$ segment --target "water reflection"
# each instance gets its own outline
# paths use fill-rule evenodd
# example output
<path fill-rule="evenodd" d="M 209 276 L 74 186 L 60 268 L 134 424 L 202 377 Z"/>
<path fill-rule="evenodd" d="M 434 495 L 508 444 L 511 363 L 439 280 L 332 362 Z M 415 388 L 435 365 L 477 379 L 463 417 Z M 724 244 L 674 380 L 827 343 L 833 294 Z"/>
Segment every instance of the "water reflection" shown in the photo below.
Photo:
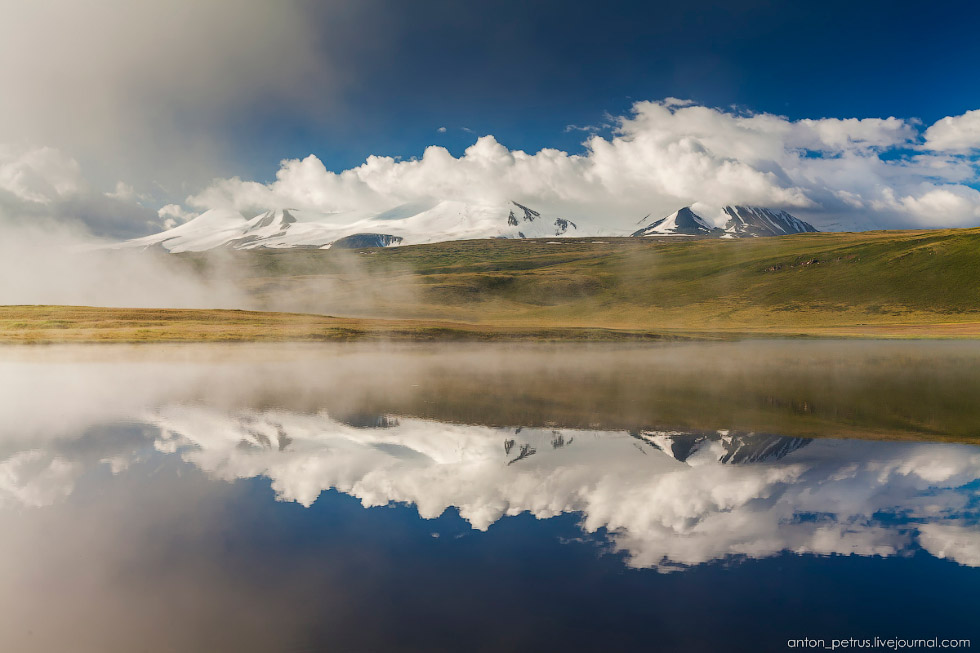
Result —
<path fill-rule="evenodd" d="M 212 476 L 229 480 L 261 475 L 269 478 L 278 498 L 310 505 L 323 490 L 334 488 L 358 498 L 368 507 L 402 501 L 416 506 L 422 518 L 434 518 L 453 506 L 475 528 L 482 531 L 505 516 L 528 512 L 540 519 L 563 513 L 581 513 L 584 531 L 606 530 L 614 547 L 627 552 L 630 566 L 670 569 L 734 555 L 762 557 L 785 551 L 824 554 L 895 555 L 918 545 L 935 554 L 971 566 L 980 565 L 980 494 L 975 483 L 980 476 L 980 450 L 972 446 L 821 440 L 743 433 L 616 432 L 520 428 L 512 430 L 405 419 L 378 418 L 379 428 L 349 427 L 322 416 L 300 416 L 280 412 L 225 415 L 202 409 L 173 408 L 162 410 L 149 421 L 161 428 L 157 448 L 176 451 Z"/>
<path fill-rule="evenodd" d="M 63 501 L 89 466 L 104 465 L 117 474 L 152 450 L 174 455 L 213 478 L 228 481 L 258 477 L 268 479 L 278 499 L 310 506 L 330 488 L 358 498 L 364 506 L 410 503 L 424 519 L 434 519 L 452 507 L 475 529 L 483 531 L 503 518 L 526 512 L 541 520 L 568 512 L 579 515 L 584 532 L 601 534 L 613 549 L 625 553 L 628 565 L 670 571 L 719 559 L 768 557 L 786 551 L 802 554 L 903 555 L 920 548 L 963 565 L 980 566 L 980 449 L 966 445 L 796 438 L 739 432 L 616 431 L 494 427 L 454 424 L 386 415 L 362 415 L 336 420 L 324 413 L 302 413 L 280 410 L 222 410 L 202 405 L 171 404 L 133 417 L 139 436 L 103 428 L 77 439 L 60 439 L 46 447 L 8 452 L 0 464 L 0 494 L 4 503 L 36 507 Z"/>
<path fill-rule="evenodd" d="M 974 634 L 980 554 L 980 409 L 980 344 L 969 343 L 781 343 L 640 348 L 296 347 L 0 348 L 0 649 L 16 651 L 415 650 L 651 650 L 782 650 L 786 638 L 816 631 L 932 635 Z"/>

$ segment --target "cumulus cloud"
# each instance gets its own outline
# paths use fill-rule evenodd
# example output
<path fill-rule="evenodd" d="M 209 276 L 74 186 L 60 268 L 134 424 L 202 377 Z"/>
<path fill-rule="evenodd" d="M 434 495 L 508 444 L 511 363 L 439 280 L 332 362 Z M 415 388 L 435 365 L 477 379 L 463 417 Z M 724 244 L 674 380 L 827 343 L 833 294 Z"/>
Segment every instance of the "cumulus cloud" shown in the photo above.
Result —
<path fill-rule="evenodd" d="M 20 201 L 46 204 L 79 191 L 83 184 L 79 163 L 56 149 L 49 147 L 29 148 L 28 147 L 0 146 L 0 188 Z"/>
<path fill-rule="evenodd" d="M 980 147 L 980 109 L 970 111 L 958 116 L 949 116 L 937 121 L 924 132 L 925 146 L 929 149 L 937 151 L 966 152 Z"/>
<path fill-rule="evenodd" d="M 192 218 L 193 214 L 177 204 L 167 204 L 157 211 L 158 216 L 163 219 L 165 227 L 171 228 Z"/>
<path fill-rule="evenodd" d="M 113 191 L 98 193 L 85 177 L 78 161 L 57 148 L 0 145 L 0 224 L 12 228 L 36 227 L 51 222 L 98 236 L 130 237 L 158 231 L 166 223 L 151 209 L 143 206 L 144 197 L 140 197 L 129 184 L 119 181 Z"/>
<path fill-rule="evenodd" d="M 394 29 L 367 3 L 270 3 L 259 0 L 154 3 L 95 0 L 83 4 L 41 0 L 27 3 L 8 0 L 0 27 L 0 58 L 13 63 L 0 69 L 0 142 L 18 145 L 0 147 L 0 211 L 80 222 L 94 232 L 124 238 L 173 225 L 204 209 L 225 204 L 259 210 L 279 206 L 325 210 L 388 209 L 400 203 L 439 198 L 493 203 L 509 199 L 620 229 L 644 215 L 664 215 L 691 203 L 718 220 L 724 203 L 753 203 L 788 209 L 824 228 L 846 228 L 973 225 L 978 222 L 974 152 L 980 145 L 980 109 L 944 118 L 923 131 L 917 120 L 894 117 L 864 119 L 832 117 L 792 120 L 781 116 L 707 107 L 680 98 L 637 102 L 626 116 L 603 116 L 601 127 L 568 125 L 589 135 L 580 152 L 513 150 L 486 134 L 459 156 L 433 145 L 416 160 L 401 160 L 379 152 L 357 167 L 341 171 L 313 156 L 283 162 L 272 184 L 231 177 L 234 172 L 255 178 L 254 153 L 297 125 L 316 130 L 360 120 L 343 98 L 383 59 L 386 30 Z"/>
<path fill-rule="evenodd" d="M 134 201 L 138 199 L 147 199 L 147 196 L 139 194 L 135 191 L 134 187 L 122 181 L 118 181 L 113 191 L 103 193 L 108 197 L 124 201 Z"/>
<path fill-rule="evenodd" d="M 508 148 L 489 135 L 480 137 L 457 158 L 444 148 L 430 145 L 419 159 L 403 160 L 386 156 L 370 156 L 361 166 L 334 173 L 316 156 L 283 161 L 271 184 L 234 178 L 218 180 L 186 201 L 198 210 L 221 207 L 253 212 L 270 207 L 331 211 L 359 209 L 385 210 L 407 202 L 449 200 L 494 204 L 511 199 L 622 230 L 644 214 L 664 215 L 681 206 L 694 204 L 708 216 L 721 220 L 720 207 L 733 203 L 755 204 L 789 209 L 825 228 L 968 226 L 980 223 L 980 194 L 968 184 L 978 177 L 973 161 L 949 153 L 916 150 L 919 133 L 916 121 L 896 118 L 791 120 L 781 116 L 721 110 L 674 99 L 635 103 L 630 114 L 615 118 L 611 135 L 591 134 L 580 155 L 547 148 L 532 154 Z"/>
<path fill-rule="evenodd" d="M 971 187 L 959 185 L 940 186 L 924 183 L 918 188 L 918 193 L 913 192 L 899 197 L 893 189 L 884 189 L 879 198 L 872 201 L 870 205 L 872 210 L 886 213 L 891 212 L 913 216 L 918 216 L 918 225 L 929 227 L 959 227 L 976 226 L 980 221 L 980 192 Z"/>
<path fill-rule="evenodd" d="M 720 208 L 727 204 L 754 204 L 790 210 L 822 229 L 843 229 L 974 226 L 980 223 L 980 193 L 973 186 L 977 180 L 976 161 L 954 147 L 943 120 L 921 133 L 916 120 L 835 118 L 790 120 L 783 116 L 716 109 L 670 98 L 662 101 L 636 102 L 628 116 L 608 117 L 610 130 L 590 133 L 579 154 L 548 148 L 532 153 L 510 149 L 490 135 L 480 137 L 459 156 L 435 144 L 413 160 L 373 154 L 360 166 L 336 172 L 314 155 L 282 161 L 273 181 L 265 183 L 235 177 L 218 179 L 187 198 L 184 206 L 171 202 L 153 211 L 151 198 L 126 180 L 116 180 L 114 189 L 96 193 L 77 160 L 52 147 L 0 147 L 0 214 L 45 215 L 85 225 L 91 232 L 120 238 L 136 236 L 175 226 L 210 208 L 231 208 L 247 214 L 278 207 L 357 214 L 386 211 L 400 205 L 449 200 L 491 206 L 515 200 L 541 210 L 555 212 L 610 233 L 624 233 L 641 215 L 665 215 L 688 204 L 719 224 L 725 220 Z M 969 114 L 948 120 L 962 133 Z"/>

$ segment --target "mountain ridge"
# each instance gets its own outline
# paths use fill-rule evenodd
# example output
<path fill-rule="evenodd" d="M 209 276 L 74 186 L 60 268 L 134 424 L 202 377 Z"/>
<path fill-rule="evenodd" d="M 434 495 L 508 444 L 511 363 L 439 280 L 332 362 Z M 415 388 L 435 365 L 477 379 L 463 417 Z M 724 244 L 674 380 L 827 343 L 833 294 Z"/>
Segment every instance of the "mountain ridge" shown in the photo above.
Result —
<path fill-rule="evenodd" d="M 632 233 L 605 230 L 555 214 L 547 214 L 515 201 L 493 204 L 475 204 L 452 200 L 403 204 L 380 212 L 350 211 L 328 213 L 289 209 L 270 209 L 251 217 L 232 209 L 209 209 L 189 221 L 163 232 L 127 241 L 116 246 L 127 248 L 160 248 L 173 253 L 204 251 L 212 249 L 312 249 L 386 247 L 474 239 L 501 238 L 512 239 L 604 236 L 734 238 L 773 236 L 817 231 L 813 226 L 782 210 L 730 204 L 722 210 L 729 220 L 723 230 L 687 206 Z"/>
<path fill-rule="evenodd" d="M 575 221 L 556 215 L 546 215 L 528 206 L 512 201 L 505 204 L 469 204 L 457 201 L 446 200 L 437 202 L 405 204 L 379 212 L 353 211 L 326 213 L 288 209 L 268 210 L 250 218 L 233 209 L 211 209 L 180 225 L 166 231 L 121 243 L 121 247 L 161 248 L 174 253 L 202 251 L 221 248 L 239 249 L 342 248 L 379 247 L 486 238 L 531 238 L 598 235 L 590 231 L 581 229 Z"/>
<path fill-rule="evenodd" d="M 768 237 L 804 233 L 814 233 L 818 231 L 815 227 L 783 210 L 755 206 L 739 205 L 727 205 L 721 211 L 727 218 L 724 228 L 716 227 L 708 220 L 694 211 L 692 207 L 685 207 L 647 226 L 633 232 L 631 237 L 702 237 L 725 238 Z"/>

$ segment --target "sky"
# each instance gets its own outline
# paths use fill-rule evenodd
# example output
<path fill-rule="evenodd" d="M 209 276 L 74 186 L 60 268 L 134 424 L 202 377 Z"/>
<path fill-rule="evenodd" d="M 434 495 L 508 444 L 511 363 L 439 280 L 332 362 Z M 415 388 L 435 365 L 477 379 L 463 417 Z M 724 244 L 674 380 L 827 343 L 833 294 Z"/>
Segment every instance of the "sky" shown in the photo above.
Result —
<path fill-rule="evenodd" d="M 967 2 L 642 2 L 396 1 L 270 2 L 255 0 L 196 2 L 0 0 L 4 17 L 0 28 L 0 215 L 5 223 L 53 220 L 115 240 L 154 232 L 212 208 L 232 206 L 246 213 L 286 207 L 325 211 L 388 207 L 422 198 L 491 203 L 509 199 L 615 226 L 691 204 L 714 209 L 728 203 L 751 203 L 789 210 L 826 228 L 977 226 L 980 222 L 977 157 L 980 146 L 980 86 L 973 82 L 980 59 L 980 44 L 973 33 L 980 9 Z"/>

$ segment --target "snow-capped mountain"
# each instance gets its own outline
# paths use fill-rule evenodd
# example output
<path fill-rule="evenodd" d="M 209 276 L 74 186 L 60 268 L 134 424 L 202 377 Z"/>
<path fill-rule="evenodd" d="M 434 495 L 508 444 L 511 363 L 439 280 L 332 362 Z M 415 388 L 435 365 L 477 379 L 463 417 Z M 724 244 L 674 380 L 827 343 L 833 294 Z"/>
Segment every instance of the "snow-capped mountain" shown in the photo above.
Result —
<path fill-rule="evenodd" d="M 723 210 L 728 219 L 725 228 L 725 233 L 733 237 L 775 236 L 809 232 L 817 232 L 816 228 L 804 221 L 799 219 L 785 211 L 759 207 L 741 206 L 726 206 Z"/>
<path fill-rule="evenodd" d="M 693 211 L 690 207 L 686 207 L 631 234 L 635 237 L 693 236 L 724 238 L 736 238 L 770 236 L 775 236 L 818 231 L 812 225 L 784 211 L 758 207 L 732 205 L 724 207 L 723 212 L 727 219 L 724 229 L 716 227 L 707 219 Z"/>
<path fill-rule="evenodd" d="M 160 247 L 171 252 L 202 251 L 218 248 L 248 249 L 259 248 L 345 248 L 378 247 L 468 239 L 557 237 L 579 235 L 592 235 L 571 220 L 556 216 L 549 216 L 516 202 L 493 205 L 477 205 L 454 201 L 406 204 L 382 212 L 356 211 L 324 213 L 288 209 L 270 210 L 250 218 L 234 210 L 212 209 L 181 225 L 157 234 L 128 241 L 122 246 L 143 248 Z"/>
<path fill-rule="evenodd" d="M 381 212 L 361 210 L 327 213 L 289 209 L 269 210 L 250 218 L 238 211 L 229 209 L 210 209 L 185 223 L 163 232 L 121 243 L 120 247 L 159 248 L 175 253 L 223 248 L 242 249 L 271 248 L 349 248 L 382 247 L 470 239 L 503 238 L 545 238 L 608 235 L 614 234 L 555 215 L 547 215 L 521 203 L 476 204 L 447 200 L 406 204 Z M 784 211 L 758 207 L 726 206 L 723 211 L 728 220 L 723 230 L 689 207 L 685 207 L 630 234 L 634 237 L 687 237 L 734 238 L 781 235 L 817 231 L 814 227 Z"/>
<path fill-rule="evenodd" d="M 631 234 L 632 237 L 655 236 L 714 236 L 719 237 L 723 235 L 723 231 L 715 227 L 688 207 L 685 207 Z M 649 216 L 643 220 L 647 220 Z"/>

